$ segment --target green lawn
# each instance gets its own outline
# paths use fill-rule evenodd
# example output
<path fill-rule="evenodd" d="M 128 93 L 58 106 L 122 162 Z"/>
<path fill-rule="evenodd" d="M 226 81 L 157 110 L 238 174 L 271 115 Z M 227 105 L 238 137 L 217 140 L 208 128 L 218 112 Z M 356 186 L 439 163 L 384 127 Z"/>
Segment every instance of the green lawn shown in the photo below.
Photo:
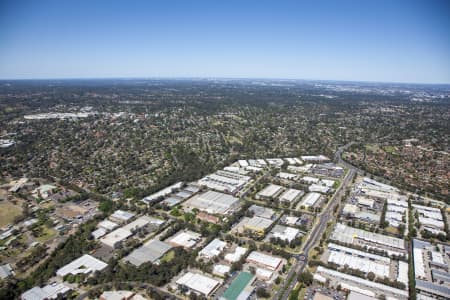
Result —
<path fill-rule="evenodd" d="M 174 258 L 175 254 L 176 253 L 172 250 L 167 253 L 161 258 L 161 262 L 169 262 Z"/>
<path fill-rule="evenodd" d="M 56 236 L 56 231 L 53 229 L 49 228 L 45 226 L 43 228 L 43 234 L 37 238 L 37 241 L 44 243 L 49 240 Z"/>

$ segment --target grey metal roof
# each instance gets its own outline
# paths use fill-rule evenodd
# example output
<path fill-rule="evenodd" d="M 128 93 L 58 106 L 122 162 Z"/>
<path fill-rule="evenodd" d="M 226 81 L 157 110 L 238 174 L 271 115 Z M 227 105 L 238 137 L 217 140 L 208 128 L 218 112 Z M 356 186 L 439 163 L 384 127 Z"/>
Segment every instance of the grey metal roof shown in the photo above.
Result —
<path fill-rule="evenodd" d="M 172 248 L 170 245 L 164 242 L 157 240 L 152 240 L 139 248 L 130 253 L 125 259 L 125 260 L 136 266 L 140 266 L 142 264 L 146 262 L 150 262 L 154 263 L 155 262 L 168 251 Z"/>

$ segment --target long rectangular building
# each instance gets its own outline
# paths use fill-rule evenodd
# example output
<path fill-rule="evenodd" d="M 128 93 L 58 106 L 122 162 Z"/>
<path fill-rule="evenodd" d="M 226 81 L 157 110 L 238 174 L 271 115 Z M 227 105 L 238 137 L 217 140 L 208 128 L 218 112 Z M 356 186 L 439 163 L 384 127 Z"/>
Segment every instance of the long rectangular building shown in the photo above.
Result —
<path fill-rule="evenodd" d="M 231 213 L 239 207 L 239 199 L 230 195 L 214 191 L 208 191 L 194 196 L 188 200 L 183 204 L 184 207 L 190 209 L 196 208 L 202 211 L 212 214 L 222 214 L 222 215 Z"/>
<path fill-rule="evenodd" d="M 184 286 L 193 291 L 208 297 L 221 285 L 221 282 L 217 280 L 201 274 L 190 272 L 186 273 L 175 282 L 180 286 Z"/>
<path fill-rule="evenodd" d="M 102 261 L 93 257 L 93 256 L 86 254 L 82 256 L 63 267 L 57 270 L 56 275 L 63 277 L 69 274 L 75 275 L 80 274 L 87 274 L 91 272 L 97 271 L 101 271 L 107 267 L 108 265 Z"/>
<path fill-rule="evenodd" d="M 356 228 L 350 227 L 341 223 L 337 223 L 332 234 L 330 239 L 350 244 L 357 244 L 362 246 L 366 246 L 371 248 L 375 248 L 387 251 L 390 254 L 403 255 L 407 256 L 407 253 L 404 240 L 397 238 L 367 231 Z"/>
<path fill-rule="evenodd" d="M 275 271 L 280 266 L 282 262 L 281 258 L 256 251 L 254 251 L 250 253 L 251 254 L 247 257 L 246 261 L 270 270 Z"/>

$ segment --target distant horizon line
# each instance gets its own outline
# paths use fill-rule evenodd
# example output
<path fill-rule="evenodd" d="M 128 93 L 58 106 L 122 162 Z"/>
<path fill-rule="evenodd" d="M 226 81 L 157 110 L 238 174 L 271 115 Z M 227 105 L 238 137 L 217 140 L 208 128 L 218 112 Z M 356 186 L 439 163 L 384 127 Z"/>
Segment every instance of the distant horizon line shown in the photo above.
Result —
<path fill-rule="evenodd" d="M 142 76 L 138 77 L 133 77 L 63 77 L 31 78 L 0 78 L 0 81 L 59 81 L 57 80 L 66 81 L 75 80 L 73 81 L 90 80 L 241 80 L 245 81 L 250 80 L 277 81 L 293 81 L 316 82 L 354 83 L 381 84 L 417 85 L 432 85 L 436 86 L 441 85 L 446 86 L 450 86 L 450 82 L 446 83 L 445 82 L 437 83 L 410 82 L 394 81 L 382 81 L 360 80 L 350 80 L 328 79 L 281 78 L 261 77 L 238 77 L 192 76 L 150 76 L 146 77 Z"/>

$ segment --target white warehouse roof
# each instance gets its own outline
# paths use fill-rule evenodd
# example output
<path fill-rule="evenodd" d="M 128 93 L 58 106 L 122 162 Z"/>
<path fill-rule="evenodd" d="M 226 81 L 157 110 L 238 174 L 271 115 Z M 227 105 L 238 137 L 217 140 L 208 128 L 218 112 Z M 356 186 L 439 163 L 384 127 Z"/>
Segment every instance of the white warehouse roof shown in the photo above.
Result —
<path fill-rule="evenodd" d="M 232 209 L 236 208 L 239 203 L 239 199 L 230 195 L 214 191 L 207 191 L 203 193 L 198 195 L 197 195 L 186 201 L 185 206 L 187 207 L 196 208 L 202 211 L 205 211 L 212 214 L 226 214 Z"/>
<path fill-rule="evenodd" d="M 85 254 L 67 265 L 57 270 L 56 275 L 63 277 L 69 274 L 75 275 L 78 274 L 86 274 L 95 271 L 100 271 L 106 268 L 107 264 L 91 256 L 92 255 Z"/>
<path fill-rule="evenodd" d="M 208 258 L 212 258 L 219 255 L 223 250 L 227 243 L 218 239 L 214 239 L 206 246 L 202 249 L 199 253 L 200 256 Z"/>
<path fill-rule="evenodd" d="M 214 279 L 197 273 L 188 272 L 175 282 L 179 285 L 184 285 L 190 289 L 200 293 L 206 296 L 208 296 L 220 285 L 220 281 Z"/>
<path fill-rule="evenodd" d="M 281 258 L 262 253 L 263 252 L 254 251 L 250 253 L 250 254 L 247 258 L 247 262 L 252 262 L 266 267 L 270 269 L 270 270 L 274 270 L 277 269 L 280 264 L 281 264 L 282 260 Z"/>
<path fill-rule="evenodd" d="M 269 185 L 259 192 L 258 191 L 257 196 L 264 197 L 273 197 L 275 196 L 282 191 L 283 187 L 278 185 L 273 184 L 269 184 Z"/>

